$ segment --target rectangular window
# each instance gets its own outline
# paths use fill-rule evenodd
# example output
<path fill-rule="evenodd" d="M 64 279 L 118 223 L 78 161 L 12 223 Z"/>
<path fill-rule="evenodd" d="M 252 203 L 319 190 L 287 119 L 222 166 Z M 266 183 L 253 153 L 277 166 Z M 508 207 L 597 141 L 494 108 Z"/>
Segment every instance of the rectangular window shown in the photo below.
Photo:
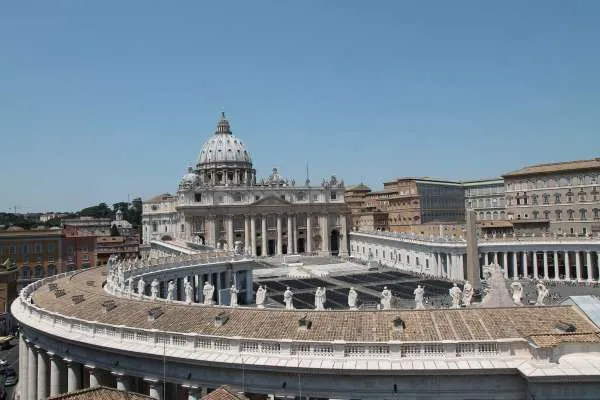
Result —
<path fill-rule="evenodd" d="M 331 192 L 330 197 L 331 200 L 336 200 L 336 196 L 337 196 L 336 192 Z"/>
<path fill-rule="evenodd" d="M 152 224 L 152 230 L 153 232 L 157 232 L 157 224 L 158 223 L 154 222 Z"/>
<path fill-rule="evenodd" d="M 53 252 L 55 251 L 55 247 L 54 243 L 48 243 L 48 252 Z"/>

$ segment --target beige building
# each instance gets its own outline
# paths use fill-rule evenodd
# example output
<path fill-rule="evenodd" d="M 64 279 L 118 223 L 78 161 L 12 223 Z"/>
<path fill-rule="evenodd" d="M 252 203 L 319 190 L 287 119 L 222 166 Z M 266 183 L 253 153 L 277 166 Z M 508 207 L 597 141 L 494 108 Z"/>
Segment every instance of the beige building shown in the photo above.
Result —
<path fill-rule="evenodd" d="M 229 122 L 223 114 L 215 132 L 202 147 L 195 168 L 190 167 L 182 179 L 175 195 L 163 194 L 144 202 L 142 220 L 143 242 L 147 244 L 154 240 L 177 240 L 202 244 L 217 248 L 233 250 L 237 249 L 256 256 L 306 253 L 337 254 L 348 255 L 347 221 L 349 210 L 344 201 L 344 183 L 333 176 L 321 182 L 320 186 L 311 186 L 308 179 L 302 184 L 297 184 L 294 179 L 286 178 L 275 167 L 267 178 L 258 179 L 251 157 L 243 141 L 232 134 Z"/>
<path fill-rule="evenodd" d="M 384 182 L 384 190 L 373 192 L 363 184 L 351 187 L 346 190 L 346 198 L 352 212 L 352 229 L 356 231 L 378 231 L 407 232 L 430 235 L 440 235 L 461 236 L 464 225 L 465 212 L 464 203 L 464 190 L 461 183 L 456 182 L 436 180 L 428 178 L 400 178 L 393 181 Z"/>
<path fill-rule="evenodd" d="M 595 159 L 536 165 L 525 167 L 521 169 L 504 175 L 506 198 L 506 217 L 512 222 L 516 234 L 554 233 L 575 236 L 583 236 L 591 234 L 600 233 L 600 158 Z"/>

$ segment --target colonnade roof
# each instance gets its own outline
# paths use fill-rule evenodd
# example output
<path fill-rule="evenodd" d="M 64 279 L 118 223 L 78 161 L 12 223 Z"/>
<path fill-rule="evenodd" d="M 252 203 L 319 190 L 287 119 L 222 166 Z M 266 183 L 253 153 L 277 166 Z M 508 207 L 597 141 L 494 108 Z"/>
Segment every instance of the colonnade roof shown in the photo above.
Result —
<path fill-rule="evenodd" d="M 123 325 L 138 328 L 216 336 L 280 340 L 319 341 L 376 342 L 401 341 L 405 342 L 482 341 L 523 338 L 538 342 L 543 347 L 565 341 L 578 341 L 558 331 L 557 326 L 571 324 L 582 341 L 600 342 L 597 328 L 573 306 L 559 306 L 463 309 L 364 311 L 328 311 L 261 309 L 250 307 L 237 307 L 192 305 L 115 297 L 102 289 L 104 267 L 98 267 L 56 280 L 54 284 L 65 293 L 58 298 L 48 285 L 41 286 L 33 295 L 33 303 L 45 310 L 84 320 L 114 325 Z M 148 320 L 149 309 L 160 307 L 164 313 L 152 322 Z M 304 317 L 312 322 L 311 329 L 299 329 L 299 320 Z M 221 326 L 215 325 L 215 317 L 225 314 L 229 319 Z M 103 303 L 113 300 L 116 307 L 107 312 L 103 312 Z M 399 318 L 405 323 L 403 331 L 396 330 L 394 322 Z M 72 298 L 77 295 L 82 295 L 84 300 L 75 304 Z"/>

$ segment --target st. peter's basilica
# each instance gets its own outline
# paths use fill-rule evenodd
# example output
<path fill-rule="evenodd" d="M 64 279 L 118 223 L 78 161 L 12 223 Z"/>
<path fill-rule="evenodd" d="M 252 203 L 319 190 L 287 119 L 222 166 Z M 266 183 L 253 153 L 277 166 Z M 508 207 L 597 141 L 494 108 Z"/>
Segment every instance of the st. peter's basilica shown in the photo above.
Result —
<path fill-rule="evenodd" d="M 190 167 L 181 180 L 175 195 L 167 194 L 159 195 L 144 202 L 142 222 L 144 243 L 148 244 L 153 240 L 174 241 L 197 243 L 216 248 L 231 250 L 243 250 L 247 255 L 257 256 L 291 254 L 323 254 L 348 255 L 347 217 L 349 212 L 344 200 L 344 183 L 333 176 L 321 182 L 320 186 L 311 186 L 307 176 L 302 185 L 292 179 L 286 178 L 274 167 L 269 177 L 258 179 L 253 165 L 251 155 L 241 139 L 233 135 L 228 121 L 223 112 L 215 132 L 201 148 L 195 168 Z"/>

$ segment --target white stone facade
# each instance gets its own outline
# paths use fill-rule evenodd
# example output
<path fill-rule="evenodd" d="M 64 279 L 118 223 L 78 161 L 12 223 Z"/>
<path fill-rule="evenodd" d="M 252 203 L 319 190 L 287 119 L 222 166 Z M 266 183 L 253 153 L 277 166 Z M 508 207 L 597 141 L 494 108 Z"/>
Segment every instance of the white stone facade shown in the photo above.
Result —
<path fill-rule="evenodd" d="M 228 122 L 223 116 L 214 135 L 203 146 L 195 169 L 191 168 L 184 176 L 175 195 L 160 195 L 143 203 L 142 232 L 144 244 L 154 240 L 177 240 L 202 244 L 215 248 L 233 250 L 238 241 L 247 254 L 254 256 L 308 253 L 347 255 L 347 219 L 349 211 L 344 201 L 344 184 L 335 177 L 322 181 L 320 186 L 311 186 L 308 179 L 302 184 L 296 184 L 295 180 L 284 178 L 275 168 L 268 178 L 257 180 L 250 155 L 239 138 L 232 135 Z"/>

